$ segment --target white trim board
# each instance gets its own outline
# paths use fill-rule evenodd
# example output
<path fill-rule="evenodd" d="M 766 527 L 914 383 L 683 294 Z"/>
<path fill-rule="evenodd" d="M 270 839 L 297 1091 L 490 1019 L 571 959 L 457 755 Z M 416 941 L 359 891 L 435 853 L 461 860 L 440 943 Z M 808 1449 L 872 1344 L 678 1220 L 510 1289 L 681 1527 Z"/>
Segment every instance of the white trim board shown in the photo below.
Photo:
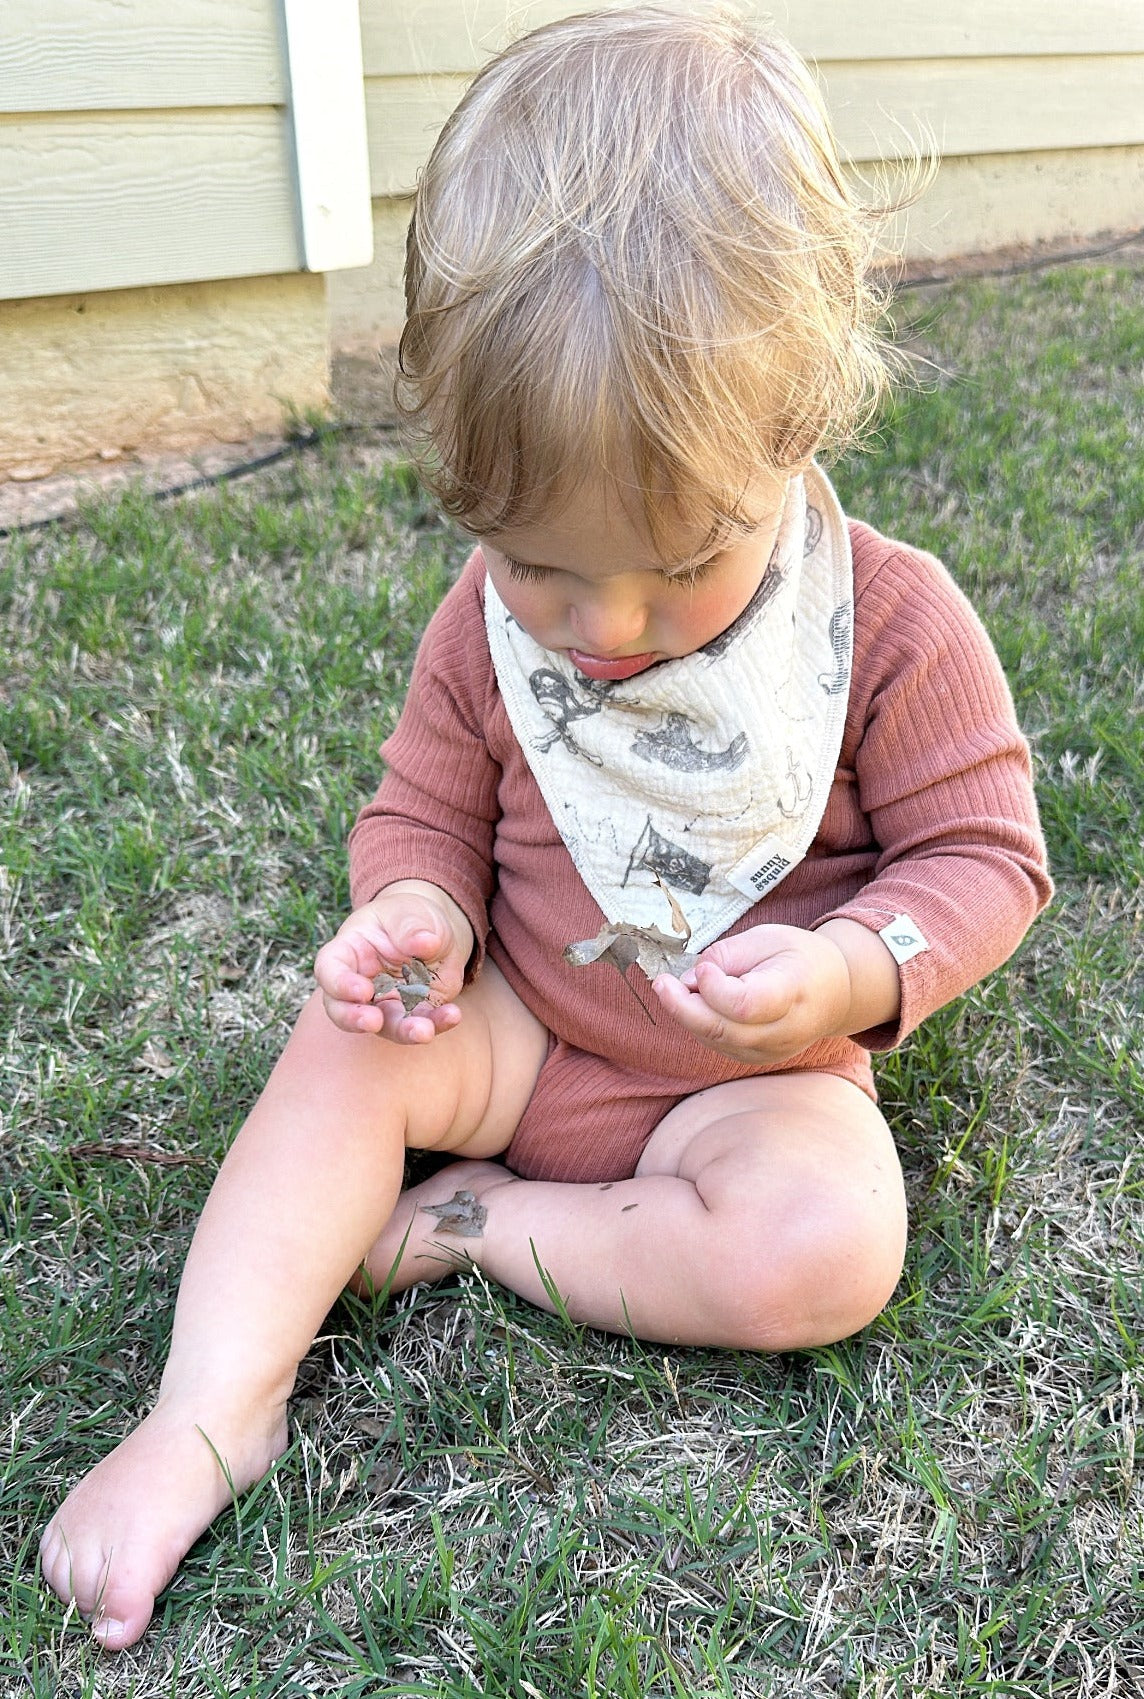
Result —
<path fill-rule="evenodd" d="M 368 265 L 373 258 L 372 221 L 360 25 L 357 0 L 282 0 L 303 256 L 306 270 L 325 271 Z"/>

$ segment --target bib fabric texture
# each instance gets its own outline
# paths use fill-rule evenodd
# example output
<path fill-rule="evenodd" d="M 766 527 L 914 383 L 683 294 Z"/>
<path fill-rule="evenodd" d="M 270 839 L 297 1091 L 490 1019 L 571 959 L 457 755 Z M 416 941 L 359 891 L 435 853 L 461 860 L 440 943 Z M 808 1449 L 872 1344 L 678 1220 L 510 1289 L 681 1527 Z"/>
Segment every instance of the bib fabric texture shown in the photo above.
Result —
<path fill-rule="evenodd" d="M 662 661 L 626 681 L 590 681 L 564 654 L 543 649 L 513 618 L 486 576 L 484 616 L 497 683 L 516 738 L 580 876 L 610 923 L 669 929 L 668 905 L 658 880 L 673 893 L 692 929 L 690 951 L 710 945 L 805 857 L 823 817 L 841 746 L 850 686 L 853 637 L 853 574 L 847 524 L 832 486 L 820 468 L 789 482 L 777 540 L 764 577 L 746 608 L 726 631 L 689 656 Z"/>

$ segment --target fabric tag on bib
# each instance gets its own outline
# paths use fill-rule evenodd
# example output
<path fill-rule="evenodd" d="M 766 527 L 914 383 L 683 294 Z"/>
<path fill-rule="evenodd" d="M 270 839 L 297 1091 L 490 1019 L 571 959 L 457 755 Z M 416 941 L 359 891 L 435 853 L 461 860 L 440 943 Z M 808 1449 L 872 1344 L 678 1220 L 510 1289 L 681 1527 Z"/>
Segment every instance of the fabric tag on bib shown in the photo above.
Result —
<path fill-rule="evenodd" d="M 904 964 L 930 947 L 920 930 L 908 915 L 898 914 L 878 933 L 899 965 Z"/>
<path fill-rule="evenodd" d="M 765 838 L 745 857 L 726 873 L 726 877 L 729 884 L 746 896 L 758 900 L 780 881 L 799 858 L 776 837 L 771 836 Z"/>

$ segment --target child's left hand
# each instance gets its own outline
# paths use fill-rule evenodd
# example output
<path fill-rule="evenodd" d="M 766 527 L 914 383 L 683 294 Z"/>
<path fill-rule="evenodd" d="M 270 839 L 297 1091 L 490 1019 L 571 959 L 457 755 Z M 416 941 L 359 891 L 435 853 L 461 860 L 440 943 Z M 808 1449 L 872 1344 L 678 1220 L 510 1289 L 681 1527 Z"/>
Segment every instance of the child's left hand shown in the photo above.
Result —
<path fill-rule="evenodd" d="M 841 945 L 822 931 L 813 932 L 778 924 L 759 926 L 711 945 L 681 979 L 661 974 L 653 984 L 662 1006 L 702 1043 L 731 1058 L 744 1063 L 774 1065 L 790 1059 L 818 1039 L 849 1032 L 852 997 L 850 966 Z"/>

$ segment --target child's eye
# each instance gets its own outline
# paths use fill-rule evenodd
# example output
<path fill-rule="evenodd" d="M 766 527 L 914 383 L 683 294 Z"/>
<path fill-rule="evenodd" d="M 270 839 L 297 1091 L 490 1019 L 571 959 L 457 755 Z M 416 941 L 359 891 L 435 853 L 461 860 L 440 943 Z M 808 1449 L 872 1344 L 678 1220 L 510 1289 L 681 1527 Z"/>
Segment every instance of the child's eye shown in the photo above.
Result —
<path fill-rule="evenodd" d="M 539 566 L 522 563 L 504 554 L 503 558 L 512 578 L 519 581 L 539 581 L 547 575 L 549 569 Z"/>
<path fill-rule="evenodd" d="M 716 555 L 707 559 L 662 575 L 665 581 L 669 584 L 690 588 L 699 580 L 709 573 L 720 557 Z"/>

